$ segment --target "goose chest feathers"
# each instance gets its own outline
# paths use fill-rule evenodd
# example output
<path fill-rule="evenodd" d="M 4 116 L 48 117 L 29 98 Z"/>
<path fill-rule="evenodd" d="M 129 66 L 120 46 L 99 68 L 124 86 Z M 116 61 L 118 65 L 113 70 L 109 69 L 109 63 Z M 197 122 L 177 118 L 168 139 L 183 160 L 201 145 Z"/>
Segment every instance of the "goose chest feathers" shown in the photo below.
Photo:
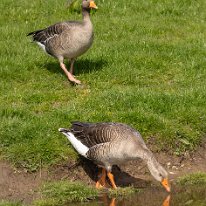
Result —
<path fill-rule="evenodd" d="M 114 179 L 113 174 L 111 173 L 113 165 L 117 165 L 128 161 L 138 159 L 140 158 L 145 161 L 151 174 L 157 181 L 161 182 L 167 191 L 170 191 L 170 188 L 168 180 L 168 174 L 166 171 L 158 162 L 151 151 L 147 147 L 139 132 L 129 126 L 125 124 L 119 123 L 91 123 L 73 122 L 70 129 L 60 128 L 59 131 L 65 135 L 79 154 L 95 162 L 98 166 L 102 167 L 102 174 L 101 178 L 97 181 L 96 186 L 98 188 L 105 186 L 105 180 L 107 175 L 114 189 L 116 186 Z"/>
<path fill-rule="evenodd" d="M 82 0 L 82 9 L 83 21 L 68 21 L 57 23 L 44 29 L 39 30 L 29 33 L 28 36 L 32 34 L 33 41 L 37 43 L 45 52 L 59 60 L 60 66 L 63 70 L 70 81 L 79 85 L 81 82 L 73 76 L 74 66 L 74 62 L 77 57 L 85 53 L 91 46 L 93 42 L 93 27 L 92 23 L 90 19 L 90 11 L 93 7 L 93 9 L 97 9 L 97 7 L 93 1 L 89 0 Z M 70 70 L 68 71 L 64 62 L 65 58 L 71 61 L 71 65 L 70 66 Z"/>

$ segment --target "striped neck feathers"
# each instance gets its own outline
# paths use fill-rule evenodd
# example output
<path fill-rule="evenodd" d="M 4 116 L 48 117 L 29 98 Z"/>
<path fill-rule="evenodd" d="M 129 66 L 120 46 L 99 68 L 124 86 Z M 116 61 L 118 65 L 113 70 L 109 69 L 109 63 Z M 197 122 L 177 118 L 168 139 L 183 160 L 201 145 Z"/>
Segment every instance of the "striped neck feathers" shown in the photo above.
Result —
<path fill-rule="evenodd" d="M 147 165 L 149 170 L 151 174 L 156 180 L 160 182 L 164 179 L 168 177 L 168 173 L 167 172 L 157 161 L 154 156 L 153 157 L 147 160 Z"/>
<path fill-rule="evenodd" d="M 90 18 L 90 9 L 82 8 L 82 11 L 83 21 L 91 21 Z"/>

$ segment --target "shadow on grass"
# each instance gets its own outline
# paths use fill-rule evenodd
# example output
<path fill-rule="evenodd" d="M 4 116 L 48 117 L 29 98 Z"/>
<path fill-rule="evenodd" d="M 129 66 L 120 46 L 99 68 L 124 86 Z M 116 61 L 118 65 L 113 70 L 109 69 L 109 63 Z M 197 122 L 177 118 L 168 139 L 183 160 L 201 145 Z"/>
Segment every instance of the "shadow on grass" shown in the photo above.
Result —
<path fill-rule="evenodd" d="M 75 61 L 74 66 L 74 73 L 77 75 L 83 73 L 90 73 L 94 71 L 100 70 L 105 66 L 108 64 L 106 60 L 101 59 L 93 60 L 92 61 L 87 59 L 82 59 Z M 39 65 L 41 67 L 45 68 L 49 71 L 53 73 L 60 73 L 64 74 L 63 70 L 61 69 L 58 61 L 54 62 L 49 62 L 49 61 Z M 68 71 L 70 68 L 70 62 L 66 61 L 65 61 Z"/>
<path fill-rule="evenodd" d="M 116 185 L 121 187 L 125 187 L 132 186 L 136 188 L 144 188 L 151 184 L 149 183 L 151 182 L 138 178 L 136 178 L 127 173 L 123 171 L 117 166 L 113 166 L 112 172 L 115 178 Z M 99 168 L 91 161 L 82 157 L 80 157 L 80 164 L 83 168 L 84 170 L 91 179 L 96 182 L 100 177 L 101 175 L 101 168 Z M 107 183 L 109 183 L 108 177 L 107 179 Z"/>

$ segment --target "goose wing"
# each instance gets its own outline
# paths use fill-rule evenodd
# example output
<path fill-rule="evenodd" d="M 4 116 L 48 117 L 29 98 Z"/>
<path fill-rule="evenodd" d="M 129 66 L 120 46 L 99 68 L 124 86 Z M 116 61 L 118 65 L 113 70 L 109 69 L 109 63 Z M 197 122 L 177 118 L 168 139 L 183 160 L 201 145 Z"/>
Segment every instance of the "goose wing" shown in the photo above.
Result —
<path fill-rule="evenodd" d="M 112 141 L 117 140 L 117 142 L 121 141 L 126 138 L 133 139 L 144 145 L 145 144 L 140 134 L 135 130 L 127 125 L 120 123 L 91 123 L 73 122 L 71 127 L 70 130 L 75 136 L 78 140 L 79 140 L 85 145 L 90 148 L 98 144 L 106 143 Z"/>
<path fill-rule="evenodd" d="M 81 22 L 75 21 L 70 21 L 66 22 L 63 22 L 57 23 L 44 29 L 39 30 L 31 32 L 28 34 L 26 35 L 28 36 L 32 35 L 33 39 L 33 41 L 37 42 L 45 51 L 51 55 L 53 54 L 53 50 L 55 50 L 63 45 L 66 40 L 65 38 L 66 38 L 64 34 L 66 33 L 68 36 L 70 32 L 71 33 L 75 26 L 76 27 L 77 27 L 81 25 Z M 63 38 L 62 36 L 63 34 Z"/>
<path fill-rule="evenodd" d="M 65 23 L 58 23 L 44 29 L 31 32 L 28 34 L 26 35 L 28 36 L 32 35 L 33 39 L 33 41 L 37 42 L 48 54 L 53 55 L 54 55 L 54 51 L 53 50 L 61 45 L 61 37 L 60 37 L 62 33 L 66 30 L 70 30 L 70 27 Z"/>
<path fill-rule="evenodd" d="M 113 141 L 116 137 L 117 139 L 120 134 L 118 128 L 115 123 L 87 123 L 77 122 L 73 122 L 70 130 L 75 136 L 78 140 L 79 140 L 85 145 L 90 148 L 98 144 L 100 144 Z"/>
<path fill-rule="evenodd" d="M 48 40 L 58 36 L 66 29 L 68 29 L 68 28 L 67 24 L 63 23 L 58 23 L 56 24 L 55 24 L 44 29 L 31 32 L 28 34 L 26 35 L 28 36 L 32 35 L 33 39 L 33 41 L 39 42 L 45 45 L 45 42 L 48 41 Z"/>
<path fill-rule="evenodd" d="M 57 23 L 48 27 L 44 29 L 34 31 L 27 34 L 27 36 L 28 36 L 32 35 L 33 39 L 33 41 L 39 42 L 43 44 L 50 39 L 60 36 L 64 31 L 70 32 L 68 31 L 72 30 L 75 26 L 76 27 L 82 26 L 82 22 L 76 21 L 66 21 L 68 22 L 63 22 Z"/>

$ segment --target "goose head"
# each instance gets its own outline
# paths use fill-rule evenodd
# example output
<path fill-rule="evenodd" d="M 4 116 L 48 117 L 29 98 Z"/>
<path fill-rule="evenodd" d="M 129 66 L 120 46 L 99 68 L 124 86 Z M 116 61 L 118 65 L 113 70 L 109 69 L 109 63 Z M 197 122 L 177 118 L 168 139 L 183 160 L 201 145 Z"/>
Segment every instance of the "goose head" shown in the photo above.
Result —
<path fill-rule="evenodd" d="M 148 169 L 150 170 L 151 174 L 157 181 L 161 182 L 161 183 L 165 189 L 169 192 L 171 191 L 171 190 L 168 179 L 168 174 L 166 170 L 156 161 L 156 159 L 152 158 L 154 159 L 149 160 L 147 164 L 148 164 Z"/>
<path fill-rule="evenodd" d="M 93 0 L 82 0 L 82 9 L 84 9 L 90 11 L 90 9 L 97 9 L 98 8 Z"/>

